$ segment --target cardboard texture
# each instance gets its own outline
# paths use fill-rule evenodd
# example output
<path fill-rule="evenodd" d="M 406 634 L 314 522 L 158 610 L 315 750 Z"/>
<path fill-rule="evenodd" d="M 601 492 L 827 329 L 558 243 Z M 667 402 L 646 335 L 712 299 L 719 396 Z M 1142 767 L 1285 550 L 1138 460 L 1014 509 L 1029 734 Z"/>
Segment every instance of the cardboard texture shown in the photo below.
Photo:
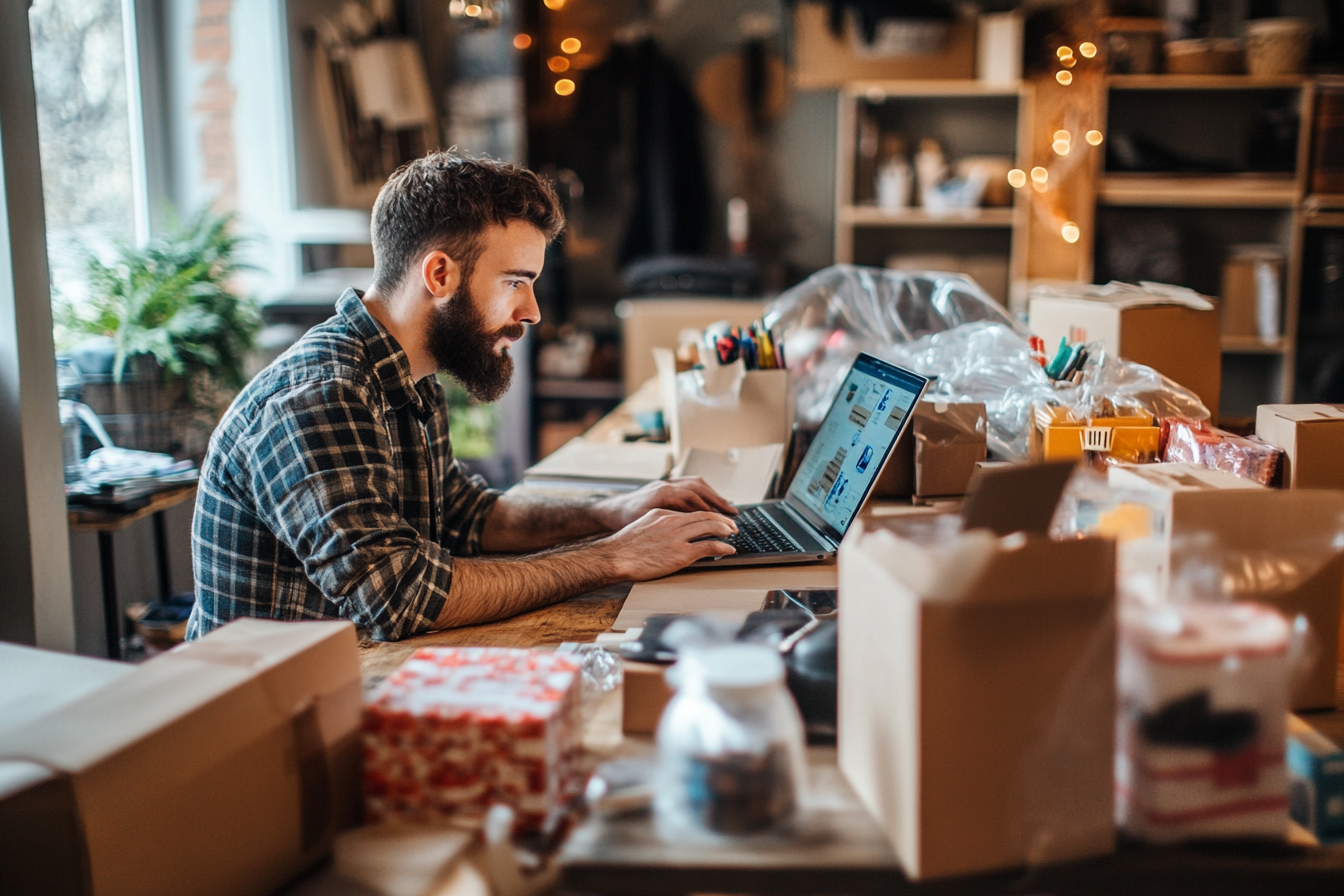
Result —
<path fill-rule="evenodd" d="M 898 441 L 874 488 L 873 495 L 893 497 L 935 497 L 964 495 L 977 463 L 987 457 L 987 415 L 984 403 L 953 403 L 922 401 L 918 403 L 909 432 Z"/>
<path fill-rule="evenodd" d="M 1283 458 L 1283 482 L 1286 487 L 1296 489 L 1344 489 L 1344 405 L 1316 404 L 1262 405 L 1257 409 L 1256 435 L 1286 452 Z"/>
<path fill-rule="evenodd" d="M 720 613 L 730 618 L 744 620 L 747 614 L 760 609 L 769 590 L 789 588 L 836 588 L 836 565 L 833 561 L 814 564 L 795 564 L 779 566 L 698 569 L 688 569 L 663 578 L 633 585 L 612 628 L 615 632 L 640 627 L 648 616 L 662 614 Z"/>
<path fill-rule="evenodd" d="M 16 644 L 0 643 L 0 725 L 0 739 L 12 731 L 17 731 L 41 717 L 119 680 L 132 672 L 134 667 L 124 663 L 36 649 Z"/>
<path fill-rule="evenodd" d="M 760 299 L 697 298 L 641 298 L 620 300 L 615 310 L 621 322 L 624 392 L 629 395 L 657 374 L 653 353 L 654 349 L 676 350 L 682 330 L 702 330 L 712 323 L 727 319 L 733 325 L 744 326 L 761 317 L 768 303 Z"/>
<path fill-rule="evenodd" d="M 623 661 L 622 729 L 625 734 L 650 735 L 655 734 L 662 714 L 673 693 L 665 678 L 668 666 L 650 663 L 628 661 Z"/>
<path fill-rule="evenodd" d="M 1108 353 L 1151 367 L 1198 395 L 1216 422 L 1221 390 L 1221 344 L 1217 310 L 1199 310 L 1179 304 L 1144 304 L 1125 307 L 1113 303 L 1076 298 L 1033 296 L 1030 302 L 1029 325 L 1031 332 L 1043 338 L 1048 352 L 1053 352 L 1062 337 L 1079 337 L 1088 342 L 1101 341 Z"/>
<path fill-rule="evenodd" d="M 1021 534 L 999 539 L 982 530 L 957 537 L 955 552 L 899 537 L 907 523 L 880 529 L 856 523 L 840 547 L 839 763 L 854 790 L 887 834 L 908 876 L 917 879 L 976 873 L 1106 854 L 1114 850 L 1113 793 L 1115 685 L 1114 545 L 1109 540 L 1087 539 L 1059 542 Z"/>
<path fill-rule="evenodd" d="M 1344 551 L 1333 544 L 1335 533 L 1344 532 L 1344 493 L 1328 491 L 1282 491 L 1266 488 L 1231 474 L 1187 464 L 1157 464 L 1109 470 L 1109 481 L 1113 487 L 1144 491 L 1159 497 L 1167 522 L 1159 536 L 1162 546 L 1153 561 L 1160 565 L 1155 573 L 1166 588 L 1180 559 L 1172 554 L 1186 537 L 1203 531 L 1215 535 L 1218 550 L 1239 559 L 1225 561 L 1225 568 L 1256 571 L 1254 580 L 1237 586 L 1234 597 L 1271 605 L 1291 620 L 1300 613 L 1306 617 L 1315 638 L 1317 656 L 1291 697 L 1292 710 L 1334 708 L 1336 699 L 1336 672 L 1340 655 L 1341 603 L 1344 598 Z"/>
<path fill-rule="evenodd" d="M 671 350 L 659 349 L 654 352 L 658 367 L 664 414 L 673 455 L 677 457 L 690 448 L 718 451 L 788 442 L 792 436 L 794 402 L 790 373 L 785 369 L 747 371 L 741 362 L 677 374 Z"/>
<path fill-rule="evenodd" d="M 361 684 L 354 626 L 344 621 L 288 623 L 246 618 L 134 668 L 131 673 L 20 729 L 0 735 L 0 858 L 6 894 L 143 894 L 147 896 L 243 896 L 271 893 L 326 854 L 336 831 L 357 821 Z"/>

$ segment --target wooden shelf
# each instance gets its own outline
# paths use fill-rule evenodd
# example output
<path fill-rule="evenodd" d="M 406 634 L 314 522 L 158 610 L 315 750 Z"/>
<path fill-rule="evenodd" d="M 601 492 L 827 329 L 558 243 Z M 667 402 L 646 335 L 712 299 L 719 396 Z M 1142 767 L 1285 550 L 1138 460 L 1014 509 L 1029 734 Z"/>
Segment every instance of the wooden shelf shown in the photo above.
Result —
<path fill-rule="evenodd" d="M 1344 228 L 1344 211 L 1321 211 L 1307 210 L 1303 216 L 1303 224 L 1308 227 L 1333 228 Z"/>
<path fill-rule="evenodd" d="M 604 400 L 619 399 L 624 397 L 624 388 L 622 382 L 617 380 L 559 379 L 537 379 L 533 385 L 533 396 L 537 398 L 554 399 L 581 399 Z"/>
<path fill-rule="evenodd" d="M 1296 201 L 1296 185 L 1291 175 L 1273 175 L 1263 174 L 1229 175 L 1146 174 L 1108 174 L 1099 179 L 1098 200 L 1102 205 L 1121 206 L 1236 208 L 1276 208 L 1291 209 Z"/>
<path fill-rule="evenodd" d="M 1223 335 L 1221 339 L 1221 347 L 1224 354 L 1260 354 L 1264 355 L 1277 354 L 1285 354 L 1288 350 L 1288 340 L 1281 337 L 1277 339 L 1266 341 L 1257 336 L 1233 336 Z"/>
<path fill-rule="evenodd" d="M 842 91 L 852 96 L 878 101 L 888 98 L 951 97 L 982 97 L 991 96 L 1018 97 L 1022 89 L 1017 85 L 988 85 L 975 80 L 932 80 L 896 80 L 892 81 L 876 80 L 853 81 L 846 84 Z"/>
<path fill-rule="evenodd" d="M 1172 90 L 1209 89 L 1218 90 L 1284 88 L 1301 88 L 1306 81 L 1304 77 L 1291 75 L 1278 76 L 1222 75 L 1177 75 L 1159 74 L 1155 75 L 1113 75 L 1108 77 L 1108 85 L 1113 89 L 1136 90 Z"/>
<path fill-rule="evenodd" d="M 860 205 L 856 206 L 845 206 L 840 209 L 840 223 L 859 226 L 888 227 L 951 228 L 1010 228 L 1013 224 L 1014 213 L 1012 208 L 977 208 L 965 213 L 955 212 L 940 216 L 933 215 L 921 208 L 911 208 L 897 212 L 887 211 L 875 206 Z"/>

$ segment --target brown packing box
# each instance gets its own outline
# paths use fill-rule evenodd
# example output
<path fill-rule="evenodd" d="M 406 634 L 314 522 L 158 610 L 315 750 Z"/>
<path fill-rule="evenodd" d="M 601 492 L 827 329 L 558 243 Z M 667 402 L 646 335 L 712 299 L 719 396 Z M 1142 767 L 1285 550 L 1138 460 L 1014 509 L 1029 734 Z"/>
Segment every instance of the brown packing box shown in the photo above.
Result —
<path fill-rule="evenodd" d="M 616 313 L 621 322 L 624 391 L 628 395 L 657 374 L 653 353 L 654 348 L 676 349 L 682 331 L 688 329 L 702 330 L 710 324 L 727 319 L 732 325 L 745 326 L 763 315 L 767 302 L 756 299 L 699 298 L 640 298 L 620 300 L 616 307 Z"/>
<path fill-rule="evenodd" d="M 1030 302 L 1030 330 L 1045 340 L 1047 354 L 1053 356 L 1061 338 L 1075 329 L 1083 331 L 1087 342 L 1102 341 L 1109 353 L 1153 368 L 1198 396 L 1217 422 L 1221 385 L 1221 347 L 1219 319 L 1217 310 L 1198 310 L 1178 304 L 1145 304 L 1122 307 L 1106 302 L 1076 298 L 1033 296 Z"/>
<path fill-rule="evenodd" d="M 1154 464 L 1109 470 L 1109 481 L 1113 487 L 1158 493 L 1165 500 L 1167 517 L 1158 577 L 1166 583 L 1180 559 L 1170 554 L 1184 536 L 1207 531 L 1216 537 L 1218 551 L 1243 552 L 1248 560 L 1235 567 L 1273 573 L 1260 587 L 1236 592 L 1235 597 L 1272 605 L 1290 618 L 1304 614 L 1314 635 L 1315 659 L 1292 696 L 1291 707 L 1295 710 L 1333 708 L 1336 700 L 1336 676 L 1340 653 L 1341 603 L 1344 599 L 1344 552 L 1332 545 L 1334 534 L 1344 530 L 1344 493 L 1325 491 L 1282 491 L 1263 487 L 1230 474 L 1186 464 Z"/>
<path fill-rule="evenodd" d="M 953 403 L 922 401 L 918 404 L 908 433 L 898 441 L 874 488 L 874 495 L 890 497 L 918 496 L 923 497 L 964 495 L 977 463 L 985 460 L 987 453 L 987 415 L 984 403 Z"/>
<path fill-rule="evenodd" d="M 1286 487 L 1297 489 L 1344 489 L 1344 405 L 1316 404 L 1278 405 L 1260 405 L 1257 411 L 1256 434 L 1266 441 L 1284 450 L 1283 467 L 1283 482 Z"/>
<path fill-rule="evenodd" d="M 1115 670 L 1114 544 L 1105 539 L 1052 540 L 1019 534 L 1000 539 L 981 529 L 957 537 L 954 550 L 900 537 L 901 523 L 880 530 L 856 522 L 839 549 L 839 577 L 844 609 L 839 618 L 839 762 L 855 791 L 886 832 L 908 876 L 913 879 L 969 874 L 1106 854 L 1114 850 L 1113 793 Z"/>
<path fill-rule="evenodd" d="M 326 854 L 334 832 L 357 821 L 359 793 L 360 674 L 354 627 L 344 621 L 291 623 L 245 619 L 144 663 L 125 676 L 19 729 L 0 734 L 0 863 L 5 894 L 136 894 L 140 896 L 244 896 L 271 893 Z"/>
<path fill-rule="evenodd" d="M 811 90 L 841 87 L 855 80 L 975 79 L 976 24 L 971 18 L 952 22 L 946 40 L 932 53 L 882 56 L 862 51 L 855 43 L 860 40 L 853 25 L 846 24 L 844 38 L 837 38 L 830 29 L 828 5 L 810 1 L 798 3 L 795 17 L 794 78 L 798 89 Z"/>
<path fill-rule="evenodd" d="M 99 690 L 131 673 L 135 667 L 125 663 L 79 656 L 0 642 L 0 729 L 0 742 L 10 732 L 19 730 L 42 716 Z"/>
<path fill-rule="evenodd" d="M 651 663 L 623 661 L 623 680 L 622 729 L 625 734 L 648 735 L 656 733 L 658 722 L 673 693 L 665 678 L 668 666 Z"/>

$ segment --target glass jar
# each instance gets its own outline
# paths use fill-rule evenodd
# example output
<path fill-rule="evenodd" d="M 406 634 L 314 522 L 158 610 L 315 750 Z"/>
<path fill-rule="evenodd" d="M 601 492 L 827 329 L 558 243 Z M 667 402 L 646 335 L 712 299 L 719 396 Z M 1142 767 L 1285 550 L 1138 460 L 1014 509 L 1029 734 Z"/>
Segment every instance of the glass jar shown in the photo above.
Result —
<path fill-rule="evenodd" d="M 678 689 L 662 716 L 657 732 L 658 775 L 655 805 L 660 830 L 667 836 L 753 834 L 782 826 L 795 816 L 802 798 L 806 772 L 803 727 L 797 708 L 785 685 L 785 667 L 777 651 L 763 645 L 735 643 L 685 650 L 668 679 Z"/>

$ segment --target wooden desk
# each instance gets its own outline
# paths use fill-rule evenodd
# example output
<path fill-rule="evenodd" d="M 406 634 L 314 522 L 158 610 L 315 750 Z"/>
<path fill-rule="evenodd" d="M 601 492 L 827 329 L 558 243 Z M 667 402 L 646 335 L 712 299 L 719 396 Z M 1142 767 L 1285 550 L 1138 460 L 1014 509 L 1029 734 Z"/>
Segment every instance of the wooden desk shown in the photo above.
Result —
<path fill-rule="evenodd" d="M 152 519 L 158 576 L 161 598 L 171 594 L 171 582 L 164 511 L 196 497 L 197 486 L 193 483 L 153 492 L 145 501 L 136 500 L 125 505 L 111 505 L 101 508 L 81 507 L 68 509 L 69 526 L 72 530 L 97 532 L 102 596 L 108 655 L 112 659 L 121 659 L 123 655 L 122 641 L 125 624 L 121 613 L 117 590 L 112 535 L 147 517 Z"/>

